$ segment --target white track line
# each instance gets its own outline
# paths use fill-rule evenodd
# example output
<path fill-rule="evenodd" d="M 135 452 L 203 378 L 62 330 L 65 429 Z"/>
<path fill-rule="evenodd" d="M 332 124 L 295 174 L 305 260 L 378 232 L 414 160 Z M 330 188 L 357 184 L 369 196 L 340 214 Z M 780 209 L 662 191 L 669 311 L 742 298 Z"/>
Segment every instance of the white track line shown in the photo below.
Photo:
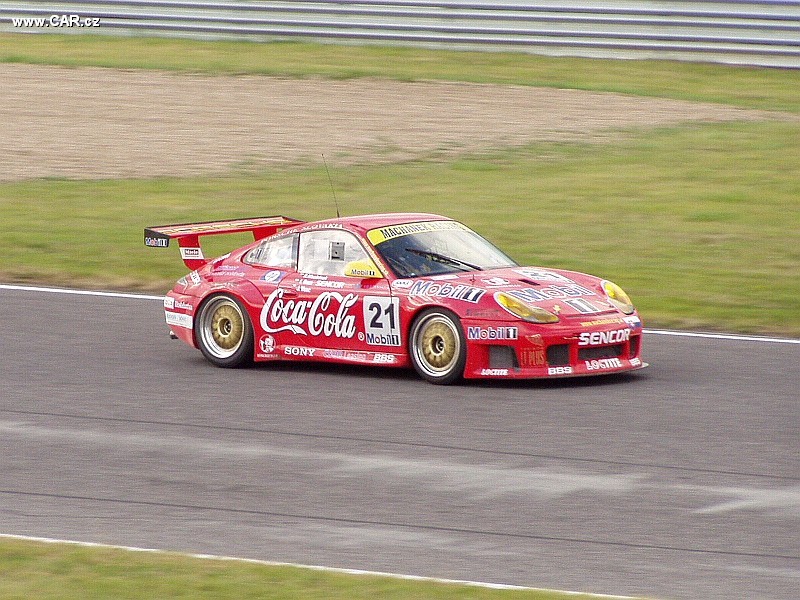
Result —
<path fill-rule="evenodd" d="M 4 289 L 18 291 L 26 291 L 44 293 L 54 293 L 74 295 L 97 296 L 106 297 L 139 299 L 163 301 L 164 296 L 160 296 L 128 293 L 112 292 L 81 290 L 31 286 L 4 284 L 0 284 L 0 289 Z"/>
<path fill-rule="evenodd" d="M 644 329 L 647 334 L 687 337 L 717 339 L 735 341 L 766 343 L 800 344 L 800 339 L 777 338 L 731 334 L 694 332 L 667 330 Z M 0 290 L 4 289 L 18 291 L 26 291 L 44 293 L 53 293 L 120 298 L 140 299 L 158 301 L 164 301 L 162 296 L 115 292 L 94 291 L 58 288 L 4 284 L 0 284 Z"/>
<path fill-rule="evenodd" d="M 800 344 L 800 339 L 774 338 L 759 336 L 751 336 L 731 334 L 704 333 L 694 332 L 689 332 L 666 330 L 660 330 L 646 329 L 644 333 L 652 334 L 689 337 L 717 339 L 758 342 L 765 343 L 775 343 Z"/>
<path fill-rule="evenodd" d="M 204 560 L 229 561 L 268 566 L 289 567 L 333 573 L 346 574 L 360 576 L 374 576 L 413 581 L 460 585 L 501 590 L 514 590 L 556 593 L 608 600 L 641 600 L 630 596 L 610 595 L 527 587 L 515 585 L 456 580 L 353 569 L 338 568 L 310 565 L 249 559 L 226 556 L 173 552 L 164 550 L 124 546 L 40 537 L 0 533 L 0 538 L 51 544 L 66 544 L 92 548 L 110 549 L 134 552 L 175 555 Z"/>

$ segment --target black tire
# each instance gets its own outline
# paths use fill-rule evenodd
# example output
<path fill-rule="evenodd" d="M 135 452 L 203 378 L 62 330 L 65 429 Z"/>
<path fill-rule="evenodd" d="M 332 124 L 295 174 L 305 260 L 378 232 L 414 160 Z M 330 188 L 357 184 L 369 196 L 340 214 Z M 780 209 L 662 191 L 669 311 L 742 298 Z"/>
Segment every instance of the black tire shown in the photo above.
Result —
<path fill-rule="evenodd" d="M 465 368 L 467 349 L 462 327 L 459 318 L 449 310 L 437 308 L 429 308 L 420 313 L 412 325 L 409 336 L 409 353 L 412 364 L 417 373 L 425 380 L 435 384 L 448 385 L 461 379 Z"/>
<path fill-rule="evenodd" d="M 195 324 L 195 335 L 198 346 L 205 358 L 218 367 L 231 368 L 245 366 L 252 363 L 254 350 L 253 341 L 254 337 L 252 324 L 245 308 L 239 300 L 226 294 L 210 296 L 201 306 Z"/>

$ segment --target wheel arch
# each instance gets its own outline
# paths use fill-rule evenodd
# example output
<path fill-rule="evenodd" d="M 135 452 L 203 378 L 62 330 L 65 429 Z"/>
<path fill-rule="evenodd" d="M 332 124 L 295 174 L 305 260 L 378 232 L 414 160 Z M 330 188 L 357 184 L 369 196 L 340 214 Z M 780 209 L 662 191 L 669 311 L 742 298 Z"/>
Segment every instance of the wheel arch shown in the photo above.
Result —
<path fill-rule="evenodd" d="M 406 335 L 405 351 L 412 366 L 422 378 L 432 383 L 439 383 L 450 384 L 463 378 L 469 354 L 469 346 L 463 322 L 464 317 L 455 310 L 448 306 L 430 302 L 415 308 L 409 319 Z M 460 357 L 457 362 L 461 365 L 455 370 L 455 376 L 446 376 L 439 380 L 435 377 L 424 374 L 418 369 L 417 362 L 414 356 L 415 350 L 415 328 L 419 320 L 435 312 L 441 313 L 449 319 L 459 331 L 458 337 L 462 348 Z"/>
<path fill-rule="evenodd" d="M 250 329 L 255 340 L 259 325 L 258 316 L 264 303 L 264 299 L 257 287 L 251 282 L 247 280 L 234 281 L 211 286 L 198 302 L 194 313 L 195 323 L 192 332 L 192 340 L 195 348 L 200 348 L 197 323 L 204 308 L 208 302 L 219 296 L 229 296 L 243 305 L 245 309 L 245 315 L 250 323 Z M 253 343 L 252 354 L 248 362 L 253 362 L 255 358 L 255 343 Z"/>
<path fill-rule="evenodd" d="M 214 297 L 225 294 L 233 296 L 245 305 L 254 330 L 259 322 L 257 317 L 264 303 L 264 299 L 256 286 L 248 280 L 242 280 L 232 283 L 218 284 L 210 287 L 198 302 L 195 312 L 195 316 L 198 316 L 205 304 Z M 196 329 L 193 332 L 193 339 L 197 347 L 197 334 Z"/>

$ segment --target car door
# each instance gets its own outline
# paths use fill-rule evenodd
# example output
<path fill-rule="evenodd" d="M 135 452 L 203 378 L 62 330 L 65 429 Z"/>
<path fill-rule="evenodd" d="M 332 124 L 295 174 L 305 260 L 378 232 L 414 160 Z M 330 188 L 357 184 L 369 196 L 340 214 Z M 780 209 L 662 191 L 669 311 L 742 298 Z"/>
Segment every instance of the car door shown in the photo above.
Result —
<path fill-rule="evenodd" d="M 284 332 L 289 328 L 269 325 L 267 305 L 275 309 L 276 304 L 284 303 L 295 295 L 284 296 L 281 284 L 287 278 L 292 281 L 296 273 L 298 234 L 288 234 L 281 236 L 268 238 L 257 245 L 244 257 L 244 262 L 250 266 L 249 280 L 256 286 L 263 298 L 265 303 L 258 314 L 253 316 L 255 351 L 255 359 L 272 360 L 283 357 L 281 348 L 286 342 Z"/>
<path fill-rule="evenodd" d="M 275 291 L 267 298 L 261 321 L 264 330 L 279 336 L 280 352 L 287 357 L 375 362 L 374 352 L 399 352 L 402 345 L 399 317 L 399 299 L 392 297 L 387 280 L 377 271 L 361 275 L 358 266 L 374 264 L 356 235 L 339 227 L 300 232 L 297 248 L 297 270 L 283 277 Z M 351 276 L 345 275 L 349 268 Z"/>

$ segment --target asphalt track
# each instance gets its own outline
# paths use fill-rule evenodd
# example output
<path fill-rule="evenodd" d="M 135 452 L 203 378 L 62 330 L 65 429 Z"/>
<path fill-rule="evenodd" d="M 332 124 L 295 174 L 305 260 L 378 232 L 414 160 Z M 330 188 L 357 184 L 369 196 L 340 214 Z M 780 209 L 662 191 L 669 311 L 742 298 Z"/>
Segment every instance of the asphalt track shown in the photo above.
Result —
<path fill-rule="evenodd" d="M 800 344 L 647 334 L 643 353 L 651 368 L 628 376 L 524 383 L 477 383 L 447 388 L 430 386 L 406 371 L 284 364 L 235 371 L 212 368 L 196 351 L 168 339 L 160 303 L 154 299 L 69 295 L 0 288 L 0 532 L 457 579 L 668 599 L 724 599 L 797 600 L 800 592 Z"/>

